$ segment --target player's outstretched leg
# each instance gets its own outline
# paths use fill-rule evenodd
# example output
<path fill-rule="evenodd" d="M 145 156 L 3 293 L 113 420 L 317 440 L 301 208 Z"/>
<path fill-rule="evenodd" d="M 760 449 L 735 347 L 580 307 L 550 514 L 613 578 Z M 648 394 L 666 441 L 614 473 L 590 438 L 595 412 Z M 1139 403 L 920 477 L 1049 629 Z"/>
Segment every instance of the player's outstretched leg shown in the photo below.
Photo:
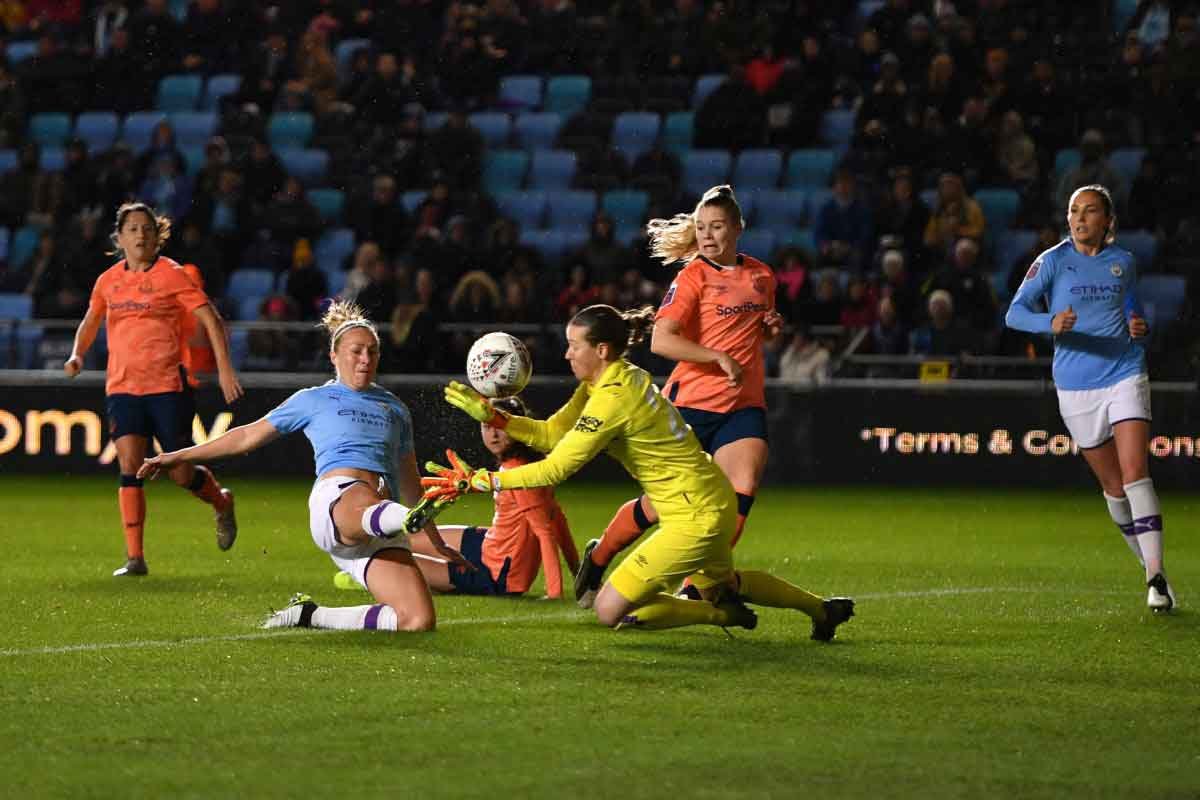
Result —
<path fill-rule="evenodd" d="M 751 570 L 739 570 L 738 596 L 752 604 L 800 610 L 812 619 L 812 639 L 820 641 L 830 641 L 834 638 L 837 627 L 854 616 L 854 602 L 851 598 L 839 597 L 824 599 L 766 572 Z"/>
<path fill-rule="evenodd" d="M 390 605 L 379 604 L 344 607 L 320 607 L 308 594 L 296 593 L 285 608 L 268 616 L 261 627 L 265 629 L 288 627 L 308 627 L 341 630 L 397 630 L 397 615 Z"/>

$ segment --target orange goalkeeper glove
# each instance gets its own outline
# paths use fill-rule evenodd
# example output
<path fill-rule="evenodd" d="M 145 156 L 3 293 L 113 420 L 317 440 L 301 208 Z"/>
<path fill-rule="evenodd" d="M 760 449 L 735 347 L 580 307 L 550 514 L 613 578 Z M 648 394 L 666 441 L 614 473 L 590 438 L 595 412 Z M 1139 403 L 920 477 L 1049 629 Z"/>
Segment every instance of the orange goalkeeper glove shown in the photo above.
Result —
<path fill-rule="evenodd" d="M 437 499 L 449 499 L 473 492 L 488 492 L 498 488 L 493 473 L 485 469 L 473 469 L 452 450 L 447 450 L 446 454 L 450 466 L 446 467 L 432 462 L 427 462 L 426 469 L 433 476 L 421 478 L 421 485 L 425 489 L 423 497 Z"/>

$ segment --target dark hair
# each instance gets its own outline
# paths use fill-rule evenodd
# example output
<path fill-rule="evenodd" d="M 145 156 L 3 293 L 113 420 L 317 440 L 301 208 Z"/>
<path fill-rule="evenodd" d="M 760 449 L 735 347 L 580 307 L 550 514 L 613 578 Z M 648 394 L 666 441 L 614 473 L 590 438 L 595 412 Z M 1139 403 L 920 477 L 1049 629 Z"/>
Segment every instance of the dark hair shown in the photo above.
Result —
<path fill-rule="evenodd" d="M 627 349 L 644 341 L 653 327 L 656 310 L 653 306 L 644 306 L 638 309 L 622 312 L 611 306 L 603 304 L 595 304 L 582 309 L 570 320 L 569 325 L 584 327 L 587 331 L 586 339 L 590 345 L 608 344 L 617 356 L 623 355 Z"/>
<path fill-rule="evenodd" d="M 515 458 L 527 463 L 543 459 L 546 455 L 534 449 L 528 445 L 510 437 L 509 446 L 496 456 L 497 465 L 508 459 Z M 519 395 L 491 400 L 491 405 L 495 408 L 516 415 L 529 417 L 533 416 L 523 399 Z"/>
<path fill-rule="evenodd" d="M 149 205 L 139 202 L 129 202 L 121 205 L 117 210 L 114 229 L 110 235 L 110 240 L 115 248 L 107 254 L 125 256 L 118 244 L 118 235 L 129 215 L 136 212 L 144 213 L 156 224 L 157 249 L 160 254 L 170 237 L 171 233 L 171 219 L 165 215 L 158 215 Z"/>

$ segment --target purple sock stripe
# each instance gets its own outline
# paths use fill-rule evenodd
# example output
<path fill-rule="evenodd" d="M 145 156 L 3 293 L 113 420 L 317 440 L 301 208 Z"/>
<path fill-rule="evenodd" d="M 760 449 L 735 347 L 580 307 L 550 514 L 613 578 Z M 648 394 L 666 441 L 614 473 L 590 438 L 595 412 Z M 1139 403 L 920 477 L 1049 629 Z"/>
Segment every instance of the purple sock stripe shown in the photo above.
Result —
<path fill-rule="evenodd" d="M 371 531 L 368 532 L 378 536 L 383 536 L 384 532 L 379 525 L 381 517 L 385 509 L 392 502 L 387 500 L 379 502 L 371 516 L 370 523 Z"/>
<path fill-rule="evenodd" d="M 1135 519 L 1133 523 L 1135 530 L 1135 534 L 1139 534 L 1163 530 L 1162 515 L 1152 515 Z"/>
<path fill-rule="evenodd" d="M 383 604 L 377 604 L 371 606 L 366 613 L 363 624 L 363 629 L 368 630 L 377 630 L 378 618 L 383 607 Z"/>
<path fill-rule="evenodd" d="M 1118 527 L 1125 536 L 1136 536 L 1136 525 L 1132 522 L 1128 524 L 1118 524 Z"/>

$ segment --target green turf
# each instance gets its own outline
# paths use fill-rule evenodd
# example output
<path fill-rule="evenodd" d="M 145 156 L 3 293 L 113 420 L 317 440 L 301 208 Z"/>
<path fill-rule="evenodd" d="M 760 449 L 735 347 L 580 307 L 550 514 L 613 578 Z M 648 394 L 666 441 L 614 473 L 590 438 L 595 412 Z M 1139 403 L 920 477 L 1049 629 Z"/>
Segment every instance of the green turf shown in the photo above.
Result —
<path fill-rule="evenodd" d="M 148 579 L 113 580 L 122 553 L 113 479 L 4 479 L 0 482 L 3 620 L 0 631 L 0 768 L 7 796 L 654 798 L 807 797 L 1195 797 L 1200 789 L 1200 617 L 1189 610 L 1200 569 L 1200 503 L 1185 494 L 1165 497 L 1170 574 L 1185 607 L 1168 618 L 1148 614 L 1139 570 L 1106 516 L 1099 492 L 807 489 L 763 491 L 737 556 L 740 565 L 768 569 L 818 592 L 854 594 L 860 613 L 830 646 L 809 641 L 807 620 L 794 611 L 762 610 L 758 630 L 727 636 L 714 627 L 655 633 L 606 631 L 569 603 L 527 599 L 438 598 L 439 632 L 419 635 L 256 630 L 262 615 L 300 589 L 332 604 L 358 603 L 361 596 L 332 589 L 332 566 L 307 535 L 305 483 L 235 479 L 242 537 L 228 554 L 215 548 L 208 509 L 162 480 L 149 488 Z M 559 494 L 580 543 L 600 528 L 630 487 L 567 486 Z M 488 502 L 475 497 L 445 521 L 487 522 Z"/>

